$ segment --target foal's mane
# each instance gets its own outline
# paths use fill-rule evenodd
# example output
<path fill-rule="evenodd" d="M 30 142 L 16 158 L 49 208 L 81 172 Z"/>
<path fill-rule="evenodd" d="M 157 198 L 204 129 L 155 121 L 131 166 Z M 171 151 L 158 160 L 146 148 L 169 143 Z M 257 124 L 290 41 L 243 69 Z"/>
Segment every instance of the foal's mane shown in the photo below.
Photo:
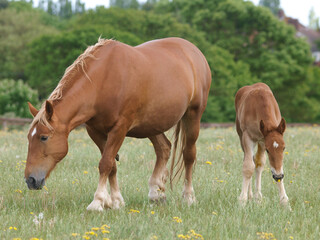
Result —
<path fill-rule="evenodd" d="M 85 69 L 86 67 L 86 60 L 89 58 L 98 59 L 94 55 L 97 49 L 115 40 L 110 39 L 104 39 L 99 37 L 98 42 L 94 45 L 88 47 L 70 66 L 66 69 L 64 74 L 57 86 L 47 99 L 52 103 L 61 99 L 63 90 L 68 86 L 72 84 L 75 79 L 71 77 L 76 73 L 82 71 L 90 82 L 91 80 L 87 73 Z M 47 127 L 52 131 L 54 130 L 52 126 L 49 122 L 46 116 L 45 105 L 45 101 L 39 110 L 38 114 L 34 118 L 31 124 L 30 129 L 31 129 L 38 123 L 40 123 Z"/>

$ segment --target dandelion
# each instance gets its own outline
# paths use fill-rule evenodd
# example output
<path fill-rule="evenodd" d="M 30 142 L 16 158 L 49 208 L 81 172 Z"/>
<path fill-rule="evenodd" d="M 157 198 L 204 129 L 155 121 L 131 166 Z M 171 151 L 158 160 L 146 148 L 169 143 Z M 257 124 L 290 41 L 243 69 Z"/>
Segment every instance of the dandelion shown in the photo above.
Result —
<path fill-rule="evenodd" d="M 151 214 L 154 215 L 155 213 L 155 211 L 151 211 Z"/>
<path fill-rule="evenodd" d="M 289 155 L 289 152 L 286 151 L 285 154 L 288 155 Z"/>
<path fill-rule="evenodd" d="M 206 164 L 211 165 L 212 165 L 212 162 L 208 161 L 206 161 Z"/>
<path fill-rule="evenodd" d="M 90 240 L 90 237 L 85 235 L 84 234 L 83 238 L 88 240 L 89 238 Z"/>
<path fill-rule="evenodd" d="M 289 236 L 289 239 L 294 239 L 294 237 L 293 236 Z"/>
<path fill-rule="evenodd" d="M 111 240 L 108 238 L 103 238 L 103 240 Z"/>
<path fill-rule="evenodd" d="M 104 230 L 101 230 L 101 233 L 105 234 L 106 233 L 110 233 L 110 231 L 106 230 L 102 229 Z"/>
<path fill-rule="evenodd" d="M 153 235 L 151 238 L 151 240 L 157 240 L 159 238 L 157 236 Z"/>
<path fill-rule="evenodd" d="M 35 213 L 31 212 L 29 213 L 32 215 Z"/>
<path fill-rule="evenodd" d="M 80 235 L 81 234 L 76 233 L 72 233 L 71 236 L 76 237 Z"/>
<path fill-rule="evenodd" d="M 88 174 L 88 171 L 83 171 L 83 174 Z"/>
<path fill-rule="evenodd" d="M 105 229 L 106 228 L 111 229 L 109 228 L 111 227 L 106 224 L 105 224 L 101 226 L 101 229 Z"/>
<path fill-rule="evenodd" d="M 10 230 L 17 230 L 17 228 L 15 227 L 10 226 L 9 229 Z"/>
<path fill-rule="evenodd" d="M 140 211 L 139 210 L 131 209 L 130 210 L 128 213 L 130 214 L 131 213 L 140 213 Z"/>
<path fill-rule="evenodd" d="M 23 240 L 20 238 L 14 238 L 11 240 Z"/>
<path fill-rule="evenodd" d="M 96 231 L 97 231 L 101 228 L 96 227 L 92 227 L 91 230 Z"/>
<path fill-rule="evenodd" d="M 22 192 L 20 189 L 16 189 L 15 192 L 19 193 L 23 193 Z"/>
<path fill-rule="evenodd" d="M 173 221 L 178 222 L 176 223 L 181 223 L 182 221 L 182 219 L 178 217 L 173 217 Z"/>

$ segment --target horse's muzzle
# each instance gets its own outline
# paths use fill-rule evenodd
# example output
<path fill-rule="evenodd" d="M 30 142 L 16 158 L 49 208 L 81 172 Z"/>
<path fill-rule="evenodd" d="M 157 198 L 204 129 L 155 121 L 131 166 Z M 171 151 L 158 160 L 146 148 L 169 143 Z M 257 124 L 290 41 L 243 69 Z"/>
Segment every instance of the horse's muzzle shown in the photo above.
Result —
<path fill-rule="evenodd" d="M 26 181 L 27 185 L 30 190 L 38 190 L 42 189 L 43 185 L 44 187 L 45 182 L 45 178 L 39 179 L 35 179 L 34 177 L 30 176 L 30 178 L 29 176 L 27 180 L 26 178 Z"/>
<path fill-rule="evenodd" d="M 284 178 L 284 174 L 273 174 L 273 176 L 274 180 L 278 182 L 278 181 L 283 179 Z"/>

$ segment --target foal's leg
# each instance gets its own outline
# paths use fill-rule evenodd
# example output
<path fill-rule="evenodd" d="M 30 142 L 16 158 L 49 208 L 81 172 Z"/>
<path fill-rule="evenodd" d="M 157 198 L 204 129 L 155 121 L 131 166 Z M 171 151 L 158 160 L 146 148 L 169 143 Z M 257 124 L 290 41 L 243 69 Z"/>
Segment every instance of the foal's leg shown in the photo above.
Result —
<path fill-rule="evenodd" d="M 241 195 L 240 193 L 239 199 L 242 204 L 245 204 L 248 199 L 248 194 L 249 188 L 251 184 L 251 181 L 255 166 L 253 161 L 253 157 L 254 141 L 253 143 L 246 132 L 244 132 L 242 136 L 242 144 L 244 152 L 243 168 L 242 169 L 243 181 Z"/>
<path fill-rule="evenodd" d="M 96 210 L 101 211 L 105 208 L 110 207 L 118 208 L 119 206 L 123 204 L 123 199 L 119 191 L 118 184 L 116 178 L 116 167 L 115 158 L 119 150 L 127 132 L 127 127 L 119 125 L 116 126 L 109 132 L 107 140 L 104 147 L 102 157 L 99 164 L 99 170 L 100 174 L 98 186 L 96 191 L 94 195 L 94 199 L 91 203 L 87 208 L 87 210 Z M 110 182 L 111 198 L 110 202 L 105 199 L 109 199 L 106 187 L 106 182 L 108 178 Z M 112 200 L 114 203 L 112 207 L 112 202 Z"/>
<path fill-rule="evenodd" d="M 185 131 L 185 145 L 183 149 L 183 157 L 185 168 L 185 180 L 183 193 L 183 197 L 187 202 L 189 206 L 196 201 L 192 184 L 192 177 L 193 165 L 196 159 L 196 141 L 199 135 L 200 127 L 200 122 L 201 114 L 194 110 L 189 109 L 185 115 L 182 120 L 182 126 Z"/>
<path fill-rule="evenodd" d="M 166 199 L 165 192 L 165 184 L 167 180 L 168 175 L 168 171 L 166 167 L 166 165 L 170 156 L 171 144 L 167 138 L 163 133 L 149 138 L 151 141 L 154 147 L 157 159 L 156 160 L 155 168 L 154 169 L 152 175 L 149 180 L 149 192 L 148 196 L 151 201 L 165 200 Z"/>
<path fill-rule="evenodd" d="M 255 165 L 256 179 L 256 188 L 255 199 L 259 201 L 263 200 L 262 199 L 261 186 L 261 178 L 265 163 L 266 163 L 265 148 L 265 147 L 259 144 L 258 143 L 258 148 L 254 158 Z"/>
<path fill-rule="evenodd" d="M 280 200 L 280 204 L 285 205 L 287 205 L 289 201 L 288 197 L 285 190 L 283 182 L 283 178 L 280 182 L 277 182 L 277 184 L 279 192 Z"/>

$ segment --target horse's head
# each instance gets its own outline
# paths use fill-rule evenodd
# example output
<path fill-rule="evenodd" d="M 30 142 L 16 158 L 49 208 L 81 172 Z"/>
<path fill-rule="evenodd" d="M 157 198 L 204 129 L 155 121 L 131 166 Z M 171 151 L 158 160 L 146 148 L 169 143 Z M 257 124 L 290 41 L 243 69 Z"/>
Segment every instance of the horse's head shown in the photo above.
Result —
<path fill-rule="evenodd" d="M 283 134 L 286 128 L 286 123 L 284 119 L 285 118 L 282 118 L 280 123 L 276 128 L 272 129 L 267 129 L 262 119 L 260 122 L 260 130 L 264 137 L 266 150 L 268 154 L 269 160 L 271 167 L 272 174 L 274 179 L 277 181 L 281 180 L 284 176 L 283 169 L 283 154 L 285 147 L 285 143 L 283 138 Z"/>
<path fill-rule="evenodd" d="M 29 103 L 29 109 L 34 118 L 34 120 L 29 131 L 28 136 L 29 145 L 28 148 L 28 153 L 25 171 L 25 179 L 29 189 L 40 189 L 44 186 L 45 180 L 58 162 L 64 158 L 68 150 L 68 141 L 67 143 L 68 133 L 65 127 L 59 123 L 52 104 L 50 101 L 46 101 L 44 109 L 40 110 L 40 112 Z"/>

